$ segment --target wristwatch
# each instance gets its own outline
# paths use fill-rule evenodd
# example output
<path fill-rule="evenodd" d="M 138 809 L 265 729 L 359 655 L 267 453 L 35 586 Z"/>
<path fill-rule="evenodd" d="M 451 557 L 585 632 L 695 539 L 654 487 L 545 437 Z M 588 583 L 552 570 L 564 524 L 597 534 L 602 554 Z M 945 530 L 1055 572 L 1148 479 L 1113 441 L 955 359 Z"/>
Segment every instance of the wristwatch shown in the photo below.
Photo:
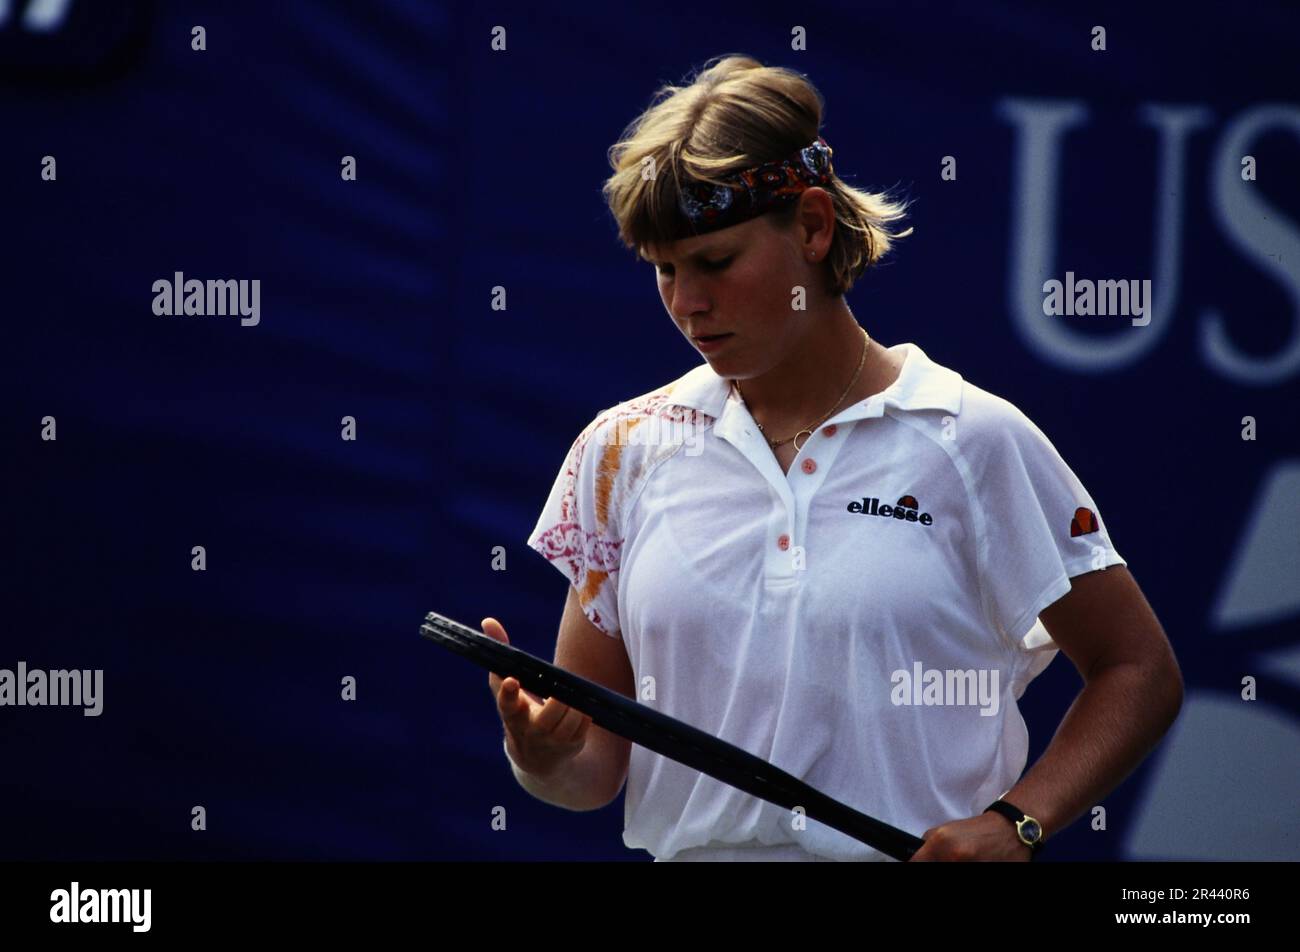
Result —
<path fill-rule="evenodd" d="M 998 799 L 983 812 L 995 811 L 1005 817 L 1015 825 L 1019 839 L 1031 849 L 1031 859 L 1036 858 L 1041 849 L 1043 834 L 1042 827 L 1038 820 L 1027 815 L 1021 810 L 1003 799 Z"/>

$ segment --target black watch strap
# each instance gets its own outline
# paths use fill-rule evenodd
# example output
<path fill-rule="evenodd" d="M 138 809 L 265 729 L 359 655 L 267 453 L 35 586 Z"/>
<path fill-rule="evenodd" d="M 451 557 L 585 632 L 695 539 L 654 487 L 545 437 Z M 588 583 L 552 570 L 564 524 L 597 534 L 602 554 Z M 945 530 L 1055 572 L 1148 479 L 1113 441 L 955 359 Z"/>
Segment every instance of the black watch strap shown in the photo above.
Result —
<path fill-rule="evenodd" d="M 1031 858 L 1036 858 L 1042 849 L 1042 826 L 1035 818 L 1029 817 L 1021 809 L 1002 799 L 998 799 L 983 812 L 993 811 L 1005 817 L 1015 826 L 1017 834 L 1021 841 L 1031 849 Z"/>

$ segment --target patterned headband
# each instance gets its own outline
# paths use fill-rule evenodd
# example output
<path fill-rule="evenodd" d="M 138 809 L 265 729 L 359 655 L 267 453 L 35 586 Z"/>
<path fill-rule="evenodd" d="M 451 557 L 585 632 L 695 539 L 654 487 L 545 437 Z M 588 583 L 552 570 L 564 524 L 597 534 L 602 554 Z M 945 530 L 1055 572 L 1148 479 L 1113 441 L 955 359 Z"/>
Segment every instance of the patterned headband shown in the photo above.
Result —
<path fill-rule="evenodd" d="M 682 237 L 705 234 L 735 225 L 765 213 L 778 205 L 795 198 L 809 187 L 829 184 L 833 174 L 831 161 L 832 149 L 820 134 L 813 143 L 800 149 L 791 157 L 766 163 L 741 172 L 728 184 L 718 185 L 695 181 L 689 182 L 681 189 L 678 204 L 684 216 Z"/>

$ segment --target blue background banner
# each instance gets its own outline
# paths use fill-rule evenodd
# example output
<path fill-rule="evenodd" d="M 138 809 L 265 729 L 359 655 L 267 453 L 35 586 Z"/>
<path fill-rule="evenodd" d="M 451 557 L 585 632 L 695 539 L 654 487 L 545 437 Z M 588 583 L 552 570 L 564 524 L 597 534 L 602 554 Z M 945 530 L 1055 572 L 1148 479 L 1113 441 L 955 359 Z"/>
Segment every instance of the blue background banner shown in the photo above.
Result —
<path fill-rule="evenodd" d="M 651 272 L 620 245 L 600 195 L 608 148 L 662 82 L 677 82 L 710 57 L 736 51 L 808 74 L 827 100 L 823 131 L 849 184 L 905 192 L 916 232 L 850 292 L 849 306 L 878 341 L 916 341 L 930 357 L 1019 406 L 1043 429 L 1098 502 L 1112 536 L 1173 641 L 1188 688 L 1182 714 L 1158 749 L 1105 801 L 1106 829 L 1085 817 L 1054 838 L 1048 859 L 1300 859 L 1294 795 L 1300 787 L 1300 188 L 1300 96 L 1293 67 L 1300 11 L 1288 3 L 1151 7 L 911 3 L 570 5 L 560 12 L 527 4 L 169 3 L 0 0 L 0 205 L 7 234 L 3 291 L 4 600 L 0 668 L 104 669 L 103 709 L 0 707 L 0 859 L 649 859 L 621 845 L 622 804 L 577 814 L 535 801 L 512 780 L 485 674 L 417 637 L 429 609 L 474 625 L 491 614 L 526 651 L 551 658 L 567 583 L 524 544 L 572 439 L 601 409 L 669 382 L 701 361 L 664 312 Z M 1076 278 L 1151 279 L 1155 304 L 1146 327 L 1115 317 L 1045 317 L 1042 282 Z M 155 315 L 154 282 L 186 277 L 259 281 L 258 319 Z M 1062 656 L 1022 698 L 1035 761 L 1081 682 Z M 193 806 L 207 809 L 207 830 L 191 830 Z M 508 309 L 490 307 L 496 286 L 508 288 Z M 356 701 L 340 699 L 344 677 L 356 678 Z M 192 571 L 193 546 L 205 547 L 206 570 Z M 957 179 L 940 177 L 944 156 L 956 158 Z M 1106 50 L 1091 48 L 1095 25 L 1106 27 Z M 495 808 L 507 809 L 508 831 L 492 829 Z"/>

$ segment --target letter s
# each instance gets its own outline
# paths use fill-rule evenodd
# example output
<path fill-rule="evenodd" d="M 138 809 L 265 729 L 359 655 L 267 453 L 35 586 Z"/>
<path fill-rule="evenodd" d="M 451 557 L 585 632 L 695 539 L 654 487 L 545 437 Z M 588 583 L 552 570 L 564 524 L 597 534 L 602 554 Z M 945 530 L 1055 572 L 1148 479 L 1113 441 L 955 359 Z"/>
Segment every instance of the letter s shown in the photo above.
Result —
<path fill-rule="evenodd" d="M 1227 126 L 1211 171 L 1211 206 L 1219 223 L 1237 248 L 1262 270 L 1272 274 L 1285 285 L 1292 304 L 1290 339 L 1282 350 L 1267 358 L 1255 358 L 1238 350 L 1229 339 L 1223 314 L 1211 308 L 1202 315 L 1200 339 L 1202 353 L 1210 365 L 1240 385 L 1275 385 L 1300 371 L 1300 268 L 1300 234 L 1286 215 L 1264 201 L 1257 186 L 1242 181 L 1237 167 L 1241 156 L 1250 152 L 1255 139 L 1277 127 L 1283 127 L 1300 137 L 1300 110 L 1288 105 L 1263 105 L 1250 110 Z M 1247 313 L 1246 320 L 1257 320 L 1256 314 Z"/>

